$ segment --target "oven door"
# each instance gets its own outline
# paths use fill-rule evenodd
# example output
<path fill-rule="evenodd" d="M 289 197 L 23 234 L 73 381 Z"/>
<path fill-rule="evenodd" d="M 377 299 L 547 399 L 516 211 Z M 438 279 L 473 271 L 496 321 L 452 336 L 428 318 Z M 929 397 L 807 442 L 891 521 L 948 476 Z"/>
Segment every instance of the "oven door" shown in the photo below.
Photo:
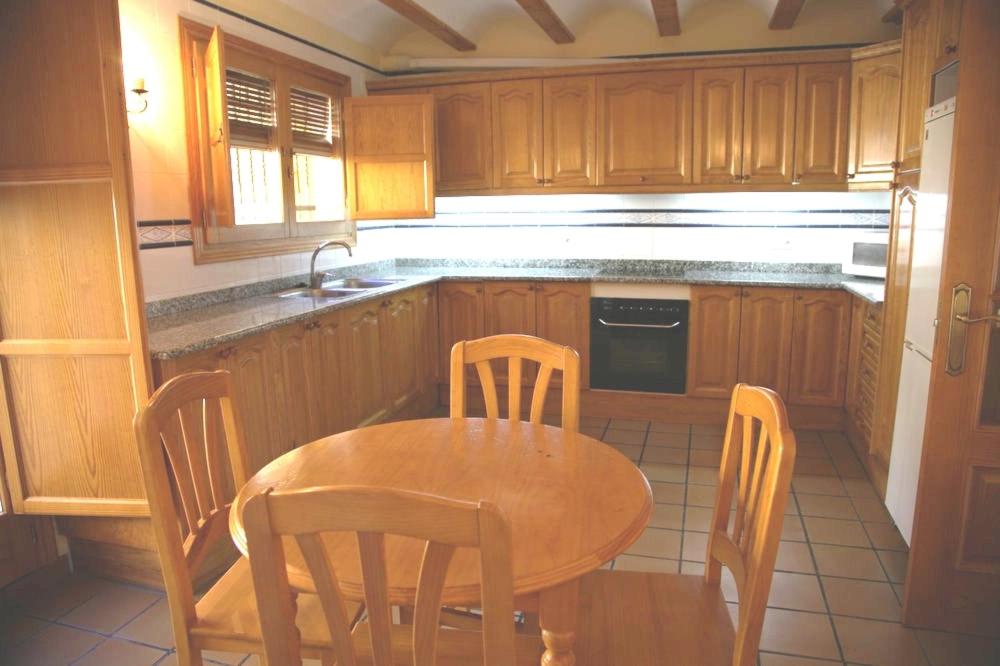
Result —
<path fill-rule="evenodd" d="M 685 317 L 674 322 L 651 324 L 614 321 L 600 316 L 595 316 L 592 322 L 591 349 L 591 388 L 681 394 L 685 393 L 688 324 Z"/>

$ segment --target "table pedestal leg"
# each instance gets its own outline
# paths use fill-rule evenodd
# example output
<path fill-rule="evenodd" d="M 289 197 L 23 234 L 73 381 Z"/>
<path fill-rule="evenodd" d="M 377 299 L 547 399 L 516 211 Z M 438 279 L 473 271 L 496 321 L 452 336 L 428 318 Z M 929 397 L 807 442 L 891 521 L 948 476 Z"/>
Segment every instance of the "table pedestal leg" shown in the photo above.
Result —
<path fill-rule="evenodd" d="M 539 621 L 541 628 L 542 640 L 546 648 L 540 662 L 542 666 L 574 666 L 576 660 L 573 648 L 575 640 L 579 593 L 579 581 L 575 580 L 556 587 L 541 590 L 539 600 Z"/>

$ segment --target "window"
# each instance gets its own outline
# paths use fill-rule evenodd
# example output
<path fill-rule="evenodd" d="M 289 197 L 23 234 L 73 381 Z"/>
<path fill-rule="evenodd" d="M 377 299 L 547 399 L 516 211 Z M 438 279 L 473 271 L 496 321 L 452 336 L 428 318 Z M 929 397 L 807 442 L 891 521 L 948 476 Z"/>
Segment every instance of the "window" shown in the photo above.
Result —
<path fill-rule="evenodd" d="M 347 218 L 341 105 L 349 86 L 349 79 L 337 73 L 186 20 L 181 19 L 182 55 L 192 76 L 185 83 L 191 169 L 194 249 L 196 263 L 299 251 L 314 247 L 319 240 L 333 238 L 356 242 L 355 224 Z"/>

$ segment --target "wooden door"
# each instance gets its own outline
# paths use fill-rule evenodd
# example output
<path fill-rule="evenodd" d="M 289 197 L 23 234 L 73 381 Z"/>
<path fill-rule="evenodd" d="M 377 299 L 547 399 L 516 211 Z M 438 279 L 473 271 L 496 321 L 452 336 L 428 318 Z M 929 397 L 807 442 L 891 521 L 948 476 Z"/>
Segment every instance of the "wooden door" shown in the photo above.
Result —
<path fill-rule="evenodd" d="M 744 98 L 744 68 L 699 69 L 694 71 L 694 100 L 693 183 L 739 183 L 742 179 L 743 116 Z"/>
<path fill-rule="evenodd" d="M 439 380 L 438 374 L 439 368 L 438 360 L 439 346 L 438 339 L 439 329 L 437 294 L 437 287 L 433 285 L 418 289 L 416 300 L 416 339 L 418 370 L 418 380 L 422 390 L 431 389 L 436 390 L 436 385 Z"/>
<path fill-rule="evenodd" d="M 960 45 L 961 19 L 963 0 L 939 0 L 938 29 L 937 45 L 935 55 L 935 70 L 958 58 L 960 53 Z"/>
<path fill-rule="evenodd" d="M 743 180 L 750 184 L 791 183 L 793 175 L 794 135 L 797 69 L 793 64 L 780 66 L 750 67 L 745 69 L 744 96 L 743 162 L 742 169 Z"/>
<path fill-rule="evenodd" d="M 493 184 L 494 188 L 541 187 L 543 183 L 543 116 L 542 83 L 541 78 L 495 82 L 491 84 L 493 160 Z"/>
<path fill-rule="evenodd" d="M 149 514 L 132 426 L 133 415 L 149 396 L 151 380 L 145 341 L 145 322 L 131 194 L 131 180 L 117 3 L 113 0 L 82 0 L 69 4 L 55 0 L 8 2 L 0 4 L 0 36 L 4 55 L 0 60 L 0 261 L 0 432 L 12 507 L 17 513 L 138 516 Z"/>
<path fill-rule="evenodd" d="M 446 281 L 439 284 L 439 352 L 438 357 L 440 365 L 439 381 L 450 382 L 450 368 L 451 348 L 456 342 L 481 338 L 485 333 L 484 288 L 482 282 L 456 282 Z"/>
<path fill-rule="evenodd" d="M 852 68 L 849 141 L 848 146 L 848 179 L 856 182 L 876 180 L 891 181 L 896 152 L 901 78 L 900 61 L 902 55 L 897 51 L 880 56 L 854 61 Z"/>
<path fill-rule="evenodd" d="M 693 286 L 691 292 L 687 373 L 687 392 L 688 396 L 729 399 L 733 389 L 738 380 L 738 366 L 740 343 L 741 298 L 742 290 L 737 287 Z"/>
<path fill-rule="evenodd" d="M 535 296 L 536 312 L 535 319 L 537 336 L 547 340 L 571 347 L 577 351 L 580 356 L 581 366 L 580 372 L 581 388 L 589 387 L 590 354 L 589 349 L 590 327 L 590 296 L 591 288 L 589 283 L 565 282 L 535 283 Z"/>
<path fill-rule="evenodd" d="M 610 74 L 597 76 L 598 185 L 651 185 L 691 183 L 692 71 L 662 71 L 631 74 Z"/>
<path fill-rule="evenodd" d="M 779 288 L 753 288 L 742 290 L 740 322 L 738 380 L 743 383 L 770 388 L 778 392 L 784 399 L 788 394 L 788 384 L 790 369 L 791 343 L 795 290 Z"/>
<path fill-rule="evenodd" d="M 897 157 L 902 171 L 919 169 L 924 129 L 924 112 L 929 105 L 931 85 L 930 81 L 934 63 L 936 30 L 936 3 L 932 0 L 913 0 L 904 7 L 902 59 L 902 78 L 898 149 Z"/>
<path fill-rule="evenodd" d="M 849 100 L 851 79 L 849 62 L 836 63 L 819 63 L 799 65 L 796 97 L 795 146 L 795 182 L 804 184 L 815 183 L 846 183 L 847 171 Z"/>
<path fill-rule="evenodd" d="M 345 328 L 342 324 L 341 312 L 336 311 L 322 315 L 312 324 L 309 337 L 312 379 L 311 384 L 315 392 L 312 401 L 317 411 L 316 425 L 318 429 L 316 437 L 323 437 L 352 428 L 355 424 L 349 421 L 347 405 L 353 398 L 349 391 L 349 383 L 346 370 L 350 365 L 342 355 L 346 344 Z"/>
<path fill-rule="evenodd" d="M 957 322 L 954 337 L 947 332 L 956 314 L 952 306 L 952 290 L 963 284 L 971 288 L 969 318 L 1000 315 L 1000 172 L 995 166 L 1000 149 L 1000 125 L 995 117 L 1000 104 L 1000 72 L 996 57 L 1000 36 L 1000 4 L 990 0 L 964 0 L 961 20 L 962 54 L 958 88 L 949 205 L 941 287 L 937 311 L 941 322 L 933 352 L 930 390 L 903 613 L 903 621 L 916 626 L 994 636 L 1000 635 L 1000 528 L 997 521 L 1000 514 L 1000 327 L 988 319 L 967 325 Z M 965 350 L 958 342 L 964 328 Z"/>
<path fill-rule="evenodd" d="M 843 407 L 846 388 L 851 309 L 849 295 L 844 291 L 810 290 L 802 289 L 795 295 L 791 347 L 791 365 L 787 400 L 791 404 Z"/>
<path fill-rule="evenodd" d="M 470 190 L 488 190 L 493 186 L 492 173 L 492 132 L 490 84 L 486 82 L 441 86 L 430 89 L 435 101 L 435 129 L 437 152 L 436 177 L 437 188 L 442 192 Z"/>
<path fill-rule="evenodd" d="M 484 286 L 484 335 L 515 334 L 536 335 L 536 309 L 535 286 L 532 282 L 510 281 L 487 281 Z M 495 376 L 498 382 L 506 382 L 507 372 L 507 363 L 498 361 L 493 363 Z M 531 384 L 534 380 L 533 368 L 526 365 L 523 369 L 522 379 L 525 384 Z"/>
<path fill-rule="evenodd" d="M 344 123 L 348 205 L 350 213 L 355 219 L 381 219 L 434 217 L 435 183 L 434 101 L 431 95 L 387 95 L 371 97 L 344 99 Z"/>
<path fill-rule="evenodd" d="M 278 374 L 280 381 L 277 387 L 281 392 L 280 402 L 287 435 L 291 438 L 290 447 L 293 448 L 312 441 L 320 436 L 321 428 L 319 421 L 321 407 L 318 401 L 319 388 L 317 384 L 316 362 L 313 352 L 313 332 L 320 326 L 318 321 L 295 323 L 275 330 L 272 337 L 274 342 Z"/>
<path fill-rule="evenodd" d="M 596 184 L 596 78 L 591 76 L 549 78 L 544 80 L 543 90 L 544 128 L 544 178 L 546 186 L 590 186 Z"/>
<path fill-rule="evenodd" d="M 347 419 L 350 428 L 357 428 L 380 420 L 385 416 L 387 403 L 383 380 L 382 333 L 379 314 L 380 304 L 376 303 L 358 305 L 342 312 L 341 324 L 344 328 L 344 347 L 341 353 L 341 360 L 345 368 L 344 384 Z"/>
<path fill-rule="evenodd" d="M 418 361 L 419 347 L 415 348 L 419 341 L 417 335 L 417 294 L 411 290 L 388 298 L 382 303 L 379 313 L 379 336 L 381 347 L 381 358 L 384 396 L 387 409 L 393 411 L 400 409 L 416 397 L 420 389 L 418 374 Z"/>
<path fill-rule="evenodd" d="M 234 400 L 242 417 L 251 471 L 255 471 L 272 460 L 292 449 L 295 443 L 294 436 L 284 409 L 282 392 L 276 387 L 281 380 L 281 363 L 276 357 L 272 340 L 268 334 L 260 334 L 239 340 L 233 345 L 220 350 L 223 360 L 222 367 L 233 374 Z M 304 394 L 297 392 L 290 399 L 305 398 Z"/>

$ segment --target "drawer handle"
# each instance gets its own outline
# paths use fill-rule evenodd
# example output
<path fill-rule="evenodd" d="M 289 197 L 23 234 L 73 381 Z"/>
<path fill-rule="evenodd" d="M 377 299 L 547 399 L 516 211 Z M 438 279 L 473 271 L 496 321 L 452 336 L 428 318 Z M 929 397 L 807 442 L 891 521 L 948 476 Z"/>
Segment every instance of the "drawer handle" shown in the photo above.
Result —
<path fill-rule="evenodd" d="M 651 329 L 672 329 L 680 326 L 682 322 L 679 321 L 664 325 L 654 324 L 635 324 L 611 322 L 607 322 L 599 317 L 597 322 L 606 327 L 636 328 Z"/>
<path fill-rule="evenodd" d="M 231 346 L 220 350 L 217 354 L 219 358 L 226 359 L 230 357 L 235 351 L 235 347 Z"/>

